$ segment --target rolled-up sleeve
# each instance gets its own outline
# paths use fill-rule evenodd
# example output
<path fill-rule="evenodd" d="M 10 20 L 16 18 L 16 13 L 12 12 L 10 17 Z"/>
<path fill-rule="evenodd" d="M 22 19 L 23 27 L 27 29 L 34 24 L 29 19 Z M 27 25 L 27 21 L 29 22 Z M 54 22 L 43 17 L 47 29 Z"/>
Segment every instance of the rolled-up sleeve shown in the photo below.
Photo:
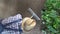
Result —
<path fill-rule="evenodd" d="M 22 16 L 19 14 L 17 14 L 17 15 L 6 18 L 2 20 L 2 24 L 4 25 L 15 21 L 19 19 L 22 19 Z"/>

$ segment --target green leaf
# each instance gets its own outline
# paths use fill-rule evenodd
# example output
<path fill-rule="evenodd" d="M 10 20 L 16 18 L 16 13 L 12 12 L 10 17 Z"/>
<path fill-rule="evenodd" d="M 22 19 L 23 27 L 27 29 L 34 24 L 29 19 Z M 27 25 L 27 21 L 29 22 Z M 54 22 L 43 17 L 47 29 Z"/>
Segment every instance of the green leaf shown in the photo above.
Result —
<path fill-rule="evenodd" d="M 58 32 L 51 26 L 48 26 L 48 28 L 51 32 L 56 33 Z"/>

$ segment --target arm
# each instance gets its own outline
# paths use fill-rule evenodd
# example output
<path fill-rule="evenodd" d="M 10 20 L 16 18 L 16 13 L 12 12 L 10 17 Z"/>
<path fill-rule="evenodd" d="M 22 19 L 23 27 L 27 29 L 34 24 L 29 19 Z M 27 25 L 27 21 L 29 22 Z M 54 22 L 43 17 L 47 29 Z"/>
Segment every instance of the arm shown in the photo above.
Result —
<path fill-rule="evenodd" d="M 19 19 L 22 19 L 22 16 L 19 14 L 17 14 L 17 15 L 6 18 L 2 20 L 2 24 L 4 25 L 15 21 Z"/>

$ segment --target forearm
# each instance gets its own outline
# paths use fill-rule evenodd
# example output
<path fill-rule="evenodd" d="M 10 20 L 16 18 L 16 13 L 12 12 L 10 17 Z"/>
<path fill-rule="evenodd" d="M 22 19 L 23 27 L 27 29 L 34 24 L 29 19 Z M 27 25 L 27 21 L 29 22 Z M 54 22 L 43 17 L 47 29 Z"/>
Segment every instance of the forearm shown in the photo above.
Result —
<path fill-rule="evenodd" d="M 17 15 L 6 18 L 2 20 L 2 24 L 4 25 L 15 21 L 23 18 L 22 17 L 20 14 L 17 14 Z"/>

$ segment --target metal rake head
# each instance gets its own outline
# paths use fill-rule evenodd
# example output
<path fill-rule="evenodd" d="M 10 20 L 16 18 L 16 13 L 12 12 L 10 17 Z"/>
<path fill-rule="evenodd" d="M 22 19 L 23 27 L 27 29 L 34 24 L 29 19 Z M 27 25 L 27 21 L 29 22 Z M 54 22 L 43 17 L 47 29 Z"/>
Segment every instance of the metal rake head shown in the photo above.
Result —
<path fill-rule="evenodd" d="M 41 20 L 40 19 L 34 11 L 30 8 L 28 8 L 28 10 L 33 17 L 37 20 Z"/>

